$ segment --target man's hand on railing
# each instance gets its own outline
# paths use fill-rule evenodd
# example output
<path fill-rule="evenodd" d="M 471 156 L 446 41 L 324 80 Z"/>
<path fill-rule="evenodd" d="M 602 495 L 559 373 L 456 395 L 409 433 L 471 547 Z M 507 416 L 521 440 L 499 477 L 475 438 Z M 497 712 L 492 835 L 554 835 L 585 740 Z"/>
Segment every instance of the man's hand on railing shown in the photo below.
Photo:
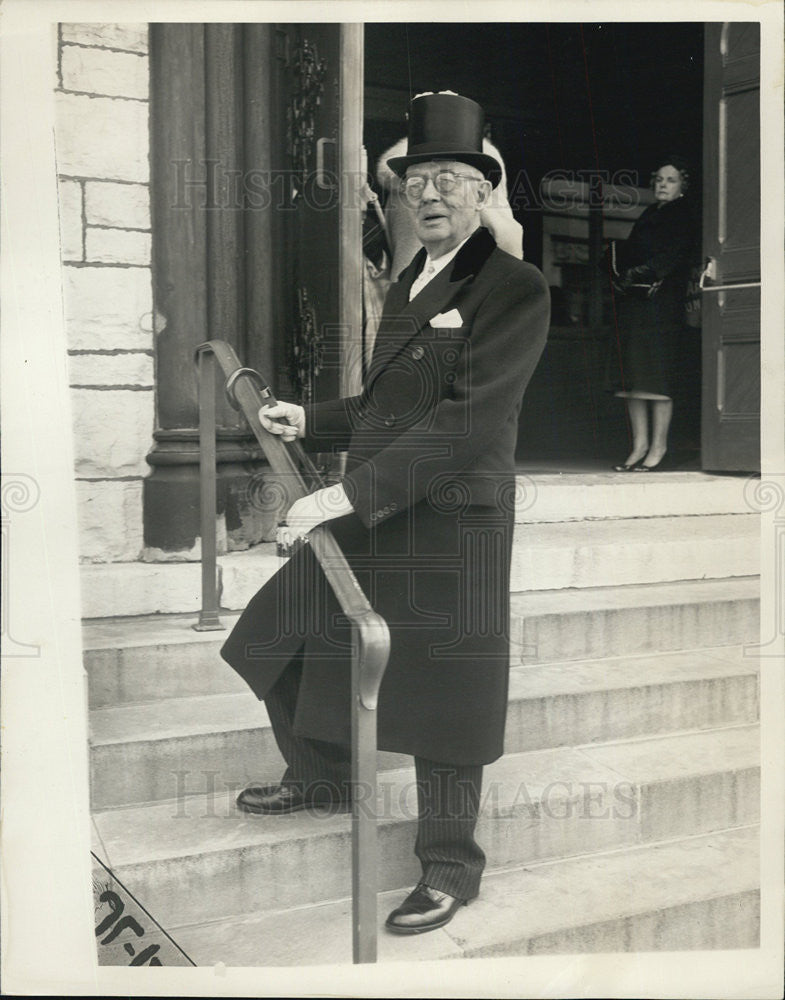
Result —
<path fill-rule="evenodd" d="M 265 430 L 281 436 L 284 441 L 289 442 L 305 436 L 305 409 L 297 404 L 279 401 L 274 405 L 267 405 L 260 408 L 258 416 L 261 423 Z"/>
<path fill-rule="evenodd" d="M 318 490 L 313 493 L 299 499 L 292 505 L 287 514 L 286 519 L 278 528 L 277 543 L 287 550 L 296 540 L 305 536 L 315 527 L 324 522 L 353 512 L 354 508 L 348 498 L 342 484 L 338 483 Z"/>

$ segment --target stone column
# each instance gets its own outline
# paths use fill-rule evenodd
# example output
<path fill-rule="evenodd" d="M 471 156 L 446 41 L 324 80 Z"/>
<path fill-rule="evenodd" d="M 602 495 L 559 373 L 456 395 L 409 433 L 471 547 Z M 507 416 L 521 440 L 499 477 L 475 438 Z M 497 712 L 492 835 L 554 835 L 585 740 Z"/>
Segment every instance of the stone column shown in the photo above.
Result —
<path fill-rule="evenodd" d="M 198 401 L 194 348 L 210 338 L 227 340 L 242 362 L 256 366 L 271 358 L 270 302 L 272 274 L 269 206 L 247 211 L 247 172 L 265 168 L 258 155 L 270 145 L 262 140 L 263 123 L 269 119 L 270 26 L 225 24 L 153 24 L 150 37 L 154 304 L 156 324 L 156 425 L 153 448 L 146 459 L 154 469 L 144 483 L 144 530 L 145 558 L 198 558 L 199 516 L 198 491 Z M 253 501 L 263 465 L 261 454 L 242 417 L 230 409 L 219 392 L 218 469 L 219 546 L 223 534 L 227 548 L 243 548 L 273 534 L 276 512 L 259 510 Z"/>

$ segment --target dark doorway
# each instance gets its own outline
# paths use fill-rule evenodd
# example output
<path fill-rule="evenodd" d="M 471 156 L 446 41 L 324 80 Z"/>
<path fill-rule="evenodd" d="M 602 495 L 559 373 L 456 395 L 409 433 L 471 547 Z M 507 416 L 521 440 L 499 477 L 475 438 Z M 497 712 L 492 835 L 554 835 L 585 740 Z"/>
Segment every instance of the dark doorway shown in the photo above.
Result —
<path fill-rule="evenodd" d="M 426 90 L 450 89 L 476 99 L 485 107 L 489 136 L 504 156 L 511 207 L 524 230 L 524 257 L 539 267 L 543 262 L 543 223 L 547 210 L 541 194 L 544 181 L 558 173 L 588 180 L 594 175 L 611 178 L 621 172 L 644 188 L 658 156 L 678 150 L 694 164 L 698 205 L 702 153 L 703 23 L 576 24 L 505 23 L 386 23 L 365 25 L 365 106 L 364 139 L 371 170 L 384 151 L 403 134 L 402 124 L 411 95 Z M 570 273 L 566 269 L 554 298 L 552 329 L 542 361 L 527 391 L 521 416 L 520 459 L 588 459 L 603 463 L 627 450 L 628 430 L 623 403 L 604 391 L 604 367 L 611 332 L 606 311 L 603 324 L 585 313 L 571 317 L 564 298 L 588 280 L 586 270 Z M 698 466 L 700 434 L 700 331 L 685 332 L 683 389 L 675 400 L 671 444 L 688 465 Z"/>

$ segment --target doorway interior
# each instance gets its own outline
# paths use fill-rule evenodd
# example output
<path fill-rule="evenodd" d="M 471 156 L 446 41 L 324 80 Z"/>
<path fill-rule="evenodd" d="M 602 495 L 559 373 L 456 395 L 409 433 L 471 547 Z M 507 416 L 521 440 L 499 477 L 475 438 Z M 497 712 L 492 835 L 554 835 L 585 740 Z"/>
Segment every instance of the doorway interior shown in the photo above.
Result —
<path fill-rule="evenodd" d="M 488 136 L 504 156 L 511 208 L 524 230 L 524 257 L 542 267 L 543 225 L 548 210 L 541 196 L 543 180 L 556 175 L 586 180 L 596 173 L 607 179 L 622 172 L 644 188 L 658 156 L 678 150 L 695 166 L 694 194 L 700 202 L 700 166 L 702 161 L 704 24 L 695 22 L 636 24 L 471 23 L 374 23 L 365 25 L 364 140 L 371 172 L 383 152 L 399 138 L 410 98 L 417 92 L 450 89 L 475 99 L 485 107 Z M 518 455 L 522 467 L 564 471 L 602 469 L 628 451 L 629 433 L 623 403 L 604 390 L 604 374 L 612 330 L 607 307 L 601 325 L 589 323 L 585 290 L 591 280 L 585 264 L 564 266 L 560 287 L 553 288 L 553 319 L 548 344 L 527 392 L 521 413 Z M 671 447 L 680 468 L 700 468 L 701 369 L 700 330 L 686 330 L 679 393 L 675 395 Z"/>

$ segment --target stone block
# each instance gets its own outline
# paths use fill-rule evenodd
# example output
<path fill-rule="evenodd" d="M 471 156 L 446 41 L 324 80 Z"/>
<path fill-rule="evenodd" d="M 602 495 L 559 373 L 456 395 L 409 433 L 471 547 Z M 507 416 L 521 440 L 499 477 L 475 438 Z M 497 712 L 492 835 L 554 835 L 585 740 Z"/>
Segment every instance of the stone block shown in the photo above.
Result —
<path fill-rule="evenodd" d="M 147 56 L 98 48 L 91 48 L 65 44 L 61 51 L 62 85 L 64 89 L 99 95 L 149 99 L 149 66 Z"/>
<path fill-rule="evenodd" d="M 760 584 L 758 578 L 617 587 L 603 587 L 596 590 L 557 591 L 511 595 L 511 632 L 516 662 L 527 664 L 733 645 L 758 641 L 760 631 L 759 620 Z"/>
<path fill-rule="evenodd" d="M 88 677 L 90 709 L 111 708 L 115 710 L 130 703 L 151 702 L 185 697 L 244 692 L 248 690 L 239 674 L 229 668 L 220 657 L 219 650 L 234 622 L 233 616 L 220 616 L 226 631 L 196 633 L 191 627 L 197 617 L 191 615 L 184 618 L 176 616 L 181 633 L 188 639 L 192 634 L 195 641 L 164 645 L 123 646 L 123 640 L 100 649 L 85 649 L 84 662 Z M 92 623 L 83 626 L 84 634 L 95 633 L 103 624 L 114 625 L 116 619 L 100 619 L 98 624 Z M 156 625 L 147 618 L 131 620 L 131 628 L 141 621 L 146 634 Z M 116 569 L 121 570 L 126 567 L 118 562 Z"/>
<path fill-rule="evenodd" d="M 135 616 L 149 614 L 166 614 L 176 612 L 198 612 L 201 599 L 201 567 L 196 563 L 186 563 L 159 565 L 132 562 L 123 564 L 81 565 L 80 576 L 83 618 L 101 618 L 117 616 Z"/>
<path fill-rule="evenodd" d="M 243 610 L 257 590 L 281 568 L 285 560 L 276 554 L 275 544 L 261 544 L 250 551 L 229 553 L 220 557 L 221 577 L 220 603 L 222 607 L 233 610 Z"/>
<path fill-rule="evenodd" d="M 758 516 L 753 513 L 692 517 L 660 517 L 560 523 L 517 525 L 514 539 L 511 578 L 511 591 L 607 587 L 631 584 L 647 584 L 680 580 L 754 576 L 760 572 Z"/>
<path fill-rule="evenodd" d="M 139 386 L 151 387 L 154 383 L 153 355 L 145 353 L 104 355 L 97 354 L 73 355 L 68 357 L 69 381 L 72 386 L 118 387 Z"/>
<path fill-rule="evenodd" d="M 64 180 L 59 182 L 59 211 L 61 259 L 65 261 L 80 261 L 84 259 L 82 214 L 83 208 L 82 188 L 80 182 Z"/>
<path fill-rule="evenodd" d="M 77 476 L 87 478 L 116 478 L 122 476 L 142 476 L 150 471 L 144 457 L 151 447 L 154 422 L 154 404 L 152 391 L 73 389 L 72 394 L 73 416 Z"/>
<path fill-rule="evenodd" d="M 104 23 L 100 24 L 80 23 L 64 23 L 60 25 L 62 41 L 122 50 L 132 52 L 146 53 L 148 49 L 148 27 L 147 23 L 131 24 L 120 24 Z"/>
<path fill-rule="evenodd" d="M 101 481 L 97 482 L 77 481 L 76 486 L 78 510 L 79 550 L 80 558 L 85 561 L 102 562 L 132 561 L 138 557 L 143 543 L 142 499 L 142 480 L 133 481 Z"/>
<path fill-rule="evenodd" d="M 203 790 L 213 779 L 197 772 L 214 771 L 216 787 L 241 786 L 271 774 L 273 782 L 285 768 L 263 708 L 247 688 L 238 686 L 238 694 L 189 699 L 166 699 L 162 693 L 151 703 L 91 712 L 91 802 L 94 810 L 176 797 L 185 786 L 190 794 Z M 226 672 L 234 673 L 225 663 Z"/>
<path fill-rule="evenodd" d="M 59 174 L 68 176 L 132 181 L 146 183 L 149 179 L 148 103 L 118 98 L 95 97 L 59 92 L 56 96 L 55 124 L 57 169 Z"/>
<path fill-rule="evenodd" d="M 149 229 L 151 225 L 149 188 L 145 185 L 94 181 L 90 181 L 85 184 L 85 212 L 87 225 L 108 226 L 116 228 Z"/>
<path fill-rule="evenodd" d="M 702 472 L 674 472 L 655 481 L 611 472 L 594 472 L 556 475 L 536 473 L 518 475 L 516 481 L 516 523 L 626 519 L 630 517 L 645 518 L 718 514 L 747 514 L 751 509 L 745 494 L 749 481 L 743 477 L 710 475 Z"/>
<path fill-rule="evenodd" d="M 146 265 L 151 263 L 151 234 L 137 231 L 123 229 L 97 228 L 88 226 L 85 235 L 85 254 L 88 262 L 125 263 Z"/>
<path fill-rule="evenodd" d="M 66 324 L 69 349 L 150 349 L 153 343 L 152 328 L 152 282 L 150 269 L 143 267 L 64 267 L 64 291 Z"/>

